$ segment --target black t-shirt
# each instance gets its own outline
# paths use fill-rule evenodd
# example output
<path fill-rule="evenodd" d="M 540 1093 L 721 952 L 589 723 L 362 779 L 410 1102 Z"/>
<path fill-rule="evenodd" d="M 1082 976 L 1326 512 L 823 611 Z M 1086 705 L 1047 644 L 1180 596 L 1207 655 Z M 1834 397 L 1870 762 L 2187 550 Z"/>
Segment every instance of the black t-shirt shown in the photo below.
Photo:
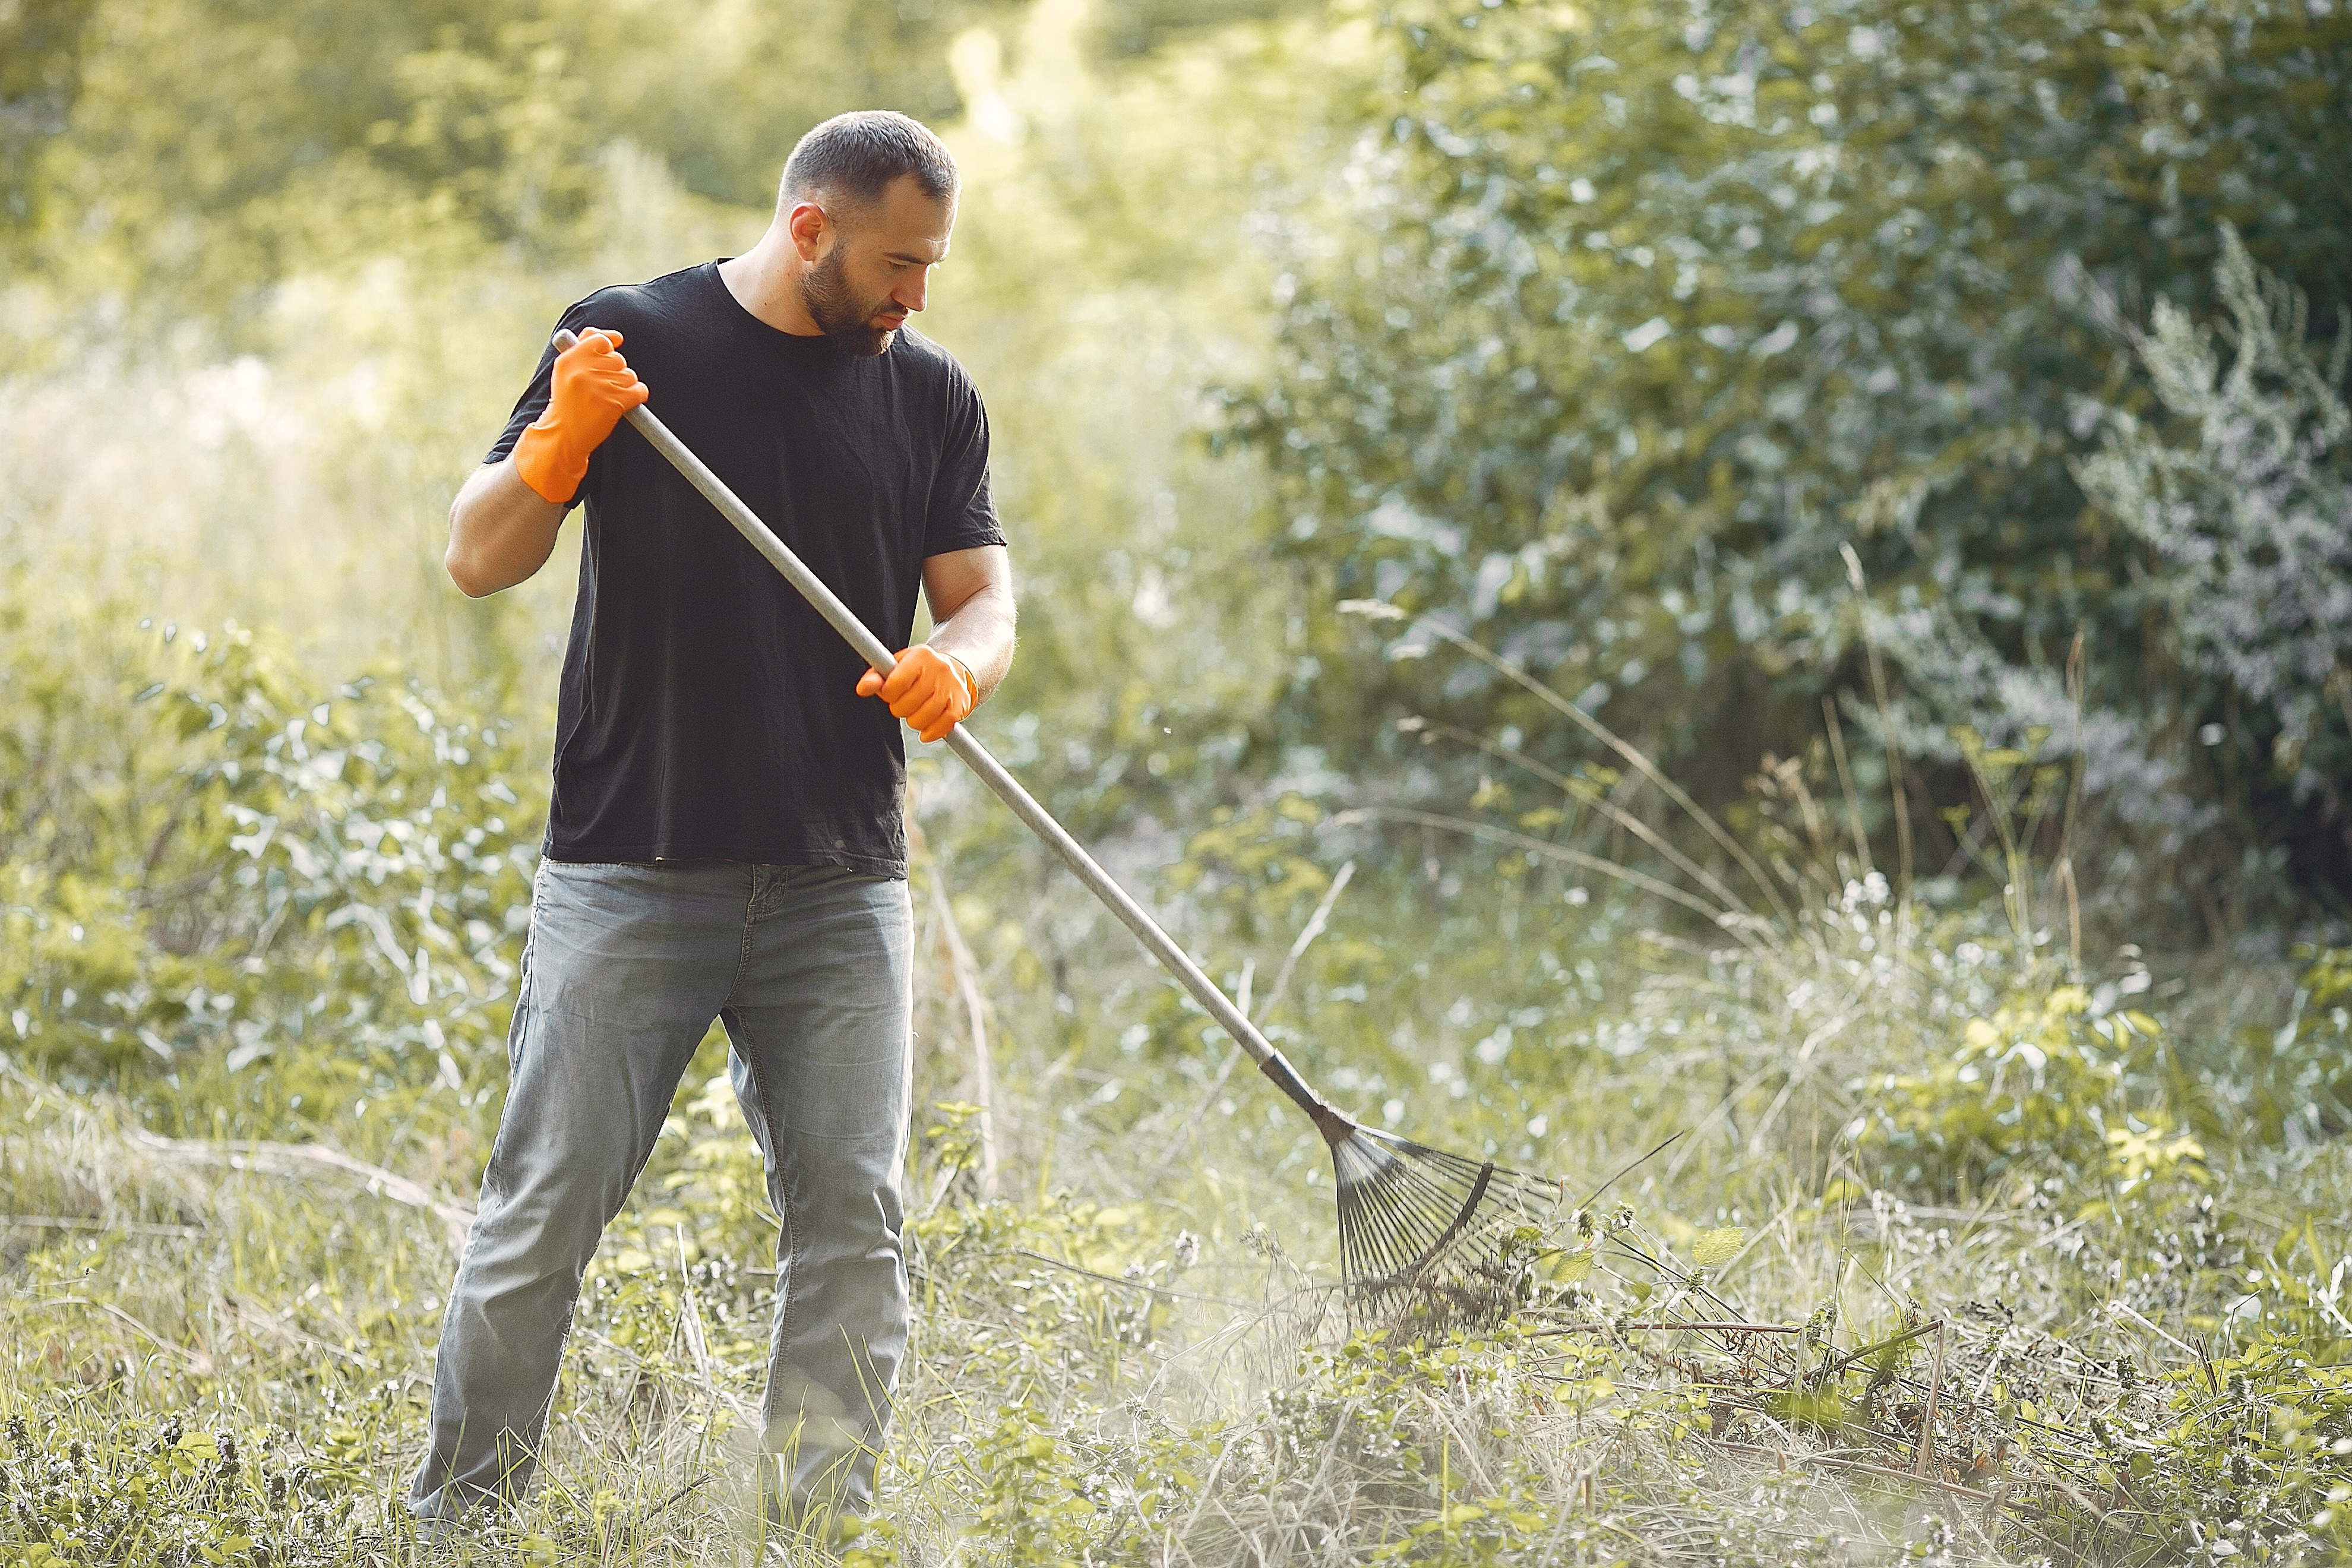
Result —
<path fill-rule="evenodd" d="M 574 501 L 587 509 L 581 579 L 561 688 L 547 857 L 571 862 L 711 859 L 840 866 L 885 877 L 905 874 L 901 727 L 881 701 L 854 695 L 865 664 L 792 586 L 625 422 L 595 452 Z M 886 354 L 864 359 L 766 325 L 741 307 L 710 263 L 635 286 L 603 289 L 563 312 L 563 327 L 618 330 L 625 356 L 651 391 L 649 405 L 889 647 L 908 644 L 926 557 L 1004 542 L 989 493 L 986 415 L 973 384 L 950 354 L 907 327 Z M 552 345 L 486 461 L 500 461 L 549 402 Z"/>

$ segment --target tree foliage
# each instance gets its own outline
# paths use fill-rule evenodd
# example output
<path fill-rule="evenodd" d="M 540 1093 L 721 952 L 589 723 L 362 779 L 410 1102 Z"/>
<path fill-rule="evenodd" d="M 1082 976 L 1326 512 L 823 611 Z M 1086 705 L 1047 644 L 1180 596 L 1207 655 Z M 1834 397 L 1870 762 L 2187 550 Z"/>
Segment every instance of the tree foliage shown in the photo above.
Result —
<path fill-rule="evenodd" d="M 770 199 L 782 157 L 802 131 L 843 109 L 885 105 L 936 119 L 956 110 L 946 42 L 994 6 L 983 0 L 874 8 L 839 3 L 759 8 L 710 0 L 593 5 L 578 0 L 403 0 L 356 7 L 337 0 L 208 0 L 163 6 L 121 0 L 37 0 L 0 15 L 1 205 L 17 263 L 80 294 L 111 294 L 154 316 L 235 311 L 287 274 L 400 252 L 448 263 L 487 245 L 518 247 L 518 258 L 544 265 L 579 247 L 606 148 L 628 141 L 663 161 L 694 193 L 751 205 Z"/>
<path fill-rule="evenodd" d="M 1349 241 L 1301 253 L 1288 287 L 1282 368 L 1237 416 L 1282 468 L 1297 552 L 1352 593 L 1448 615 L 1725 794 L 1765 750 L 1789 751 L 1819 731 L 1821 694 L 1853 684 L 1865 624 L 1894 655 L 1910 688 L 1908 751 L 1951 760 L 1942 725 L 1964 721 L 2001 741 L 2042 722 L 2078 743 L 2062 670 L 2084 637 L 2092 779 L 2177 852 L 2219 824 L 2228 852 L 2273 844 L 2331 805 L 2270 775 L 2279 712 L 2245 708 L 2231 721 L 2249 759 L 2236 792 L 2190 742 L 2229 698 L 2205 669 L 2171 661 L 2169 563 L 2144 533 L 2087 507 L 2072 466 L 2098 451 L 2106 409 L 2145 409 L 2149 384 L 2099 304 L 2209 310 L 2225 223 L 2326 321 L 2348 298 L 2351 20 L 2334 8 L 2247 0 L 2190 8 L 2118 0 L 1921 5 L 1904 0 L 1795 5 L 1411 0 L 1388 13 L 1392 72 L 1361 110 Z M 1329 689 L 1318 720 L 1343 729 L 1370 704 L 1435 696 L 1440 676 L 1403 671 Z M 1471 670 L 1442 677 L 1456 710 L 1516 723 L 1526 702 Z M 1852 546 L 1870 591 L 1864 617 L 1842 549 Z"/>
<path fill-rule="evenodd" d="M 2161 569 L 2157 586 L 2177 661 L 2266 710 L 2276 723 L 2275 761 L 2300 794 L 2333 793 L 2352 765 L 2336 714 L 2352 721 L 2352 466 L 2343 459 L 2352 441 L 2352 416 L 2341 391 L 2352 342 L 2352 319 L 2342 323 L 2333 353 L 2319 354 L 2305 342 L 2305 300 L 2278 279 L 2260 275 L 2232 230 L 2223 229 L 2225 249 L 2218 278 L 2229 320 L 2217 331 L 2163 299 L 2156 301 L 2150 331 L 2132 336 L 2160 406 L 2150 422 L 2114 410 L 2102 450 L 2074 470 L 2084 491 L 2152 552 Z M 2168 441 L 2156 432 L 2165 423 L 2179 426 L 2181 438 Z"/>

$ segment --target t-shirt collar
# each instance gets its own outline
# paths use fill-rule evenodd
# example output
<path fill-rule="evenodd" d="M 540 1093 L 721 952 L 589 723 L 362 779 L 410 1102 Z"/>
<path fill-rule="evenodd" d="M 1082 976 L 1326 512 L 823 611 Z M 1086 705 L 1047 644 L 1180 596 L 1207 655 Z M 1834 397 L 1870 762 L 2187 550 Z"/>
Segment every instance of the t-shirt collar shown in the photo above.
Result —
<path fill-rule="evenodd" d="M 824 334 L 805 335 L 788 332 L 759 319 L 737 299 L 719 271 L 720 265 L 732 258 L 719 258 L 709 262 L 700 269 L 709 289 L 713 290 L 745 333 L 770 345 L 772 351 L 789 357 L 800 364 L 825 363 L 850 359 Z"/>

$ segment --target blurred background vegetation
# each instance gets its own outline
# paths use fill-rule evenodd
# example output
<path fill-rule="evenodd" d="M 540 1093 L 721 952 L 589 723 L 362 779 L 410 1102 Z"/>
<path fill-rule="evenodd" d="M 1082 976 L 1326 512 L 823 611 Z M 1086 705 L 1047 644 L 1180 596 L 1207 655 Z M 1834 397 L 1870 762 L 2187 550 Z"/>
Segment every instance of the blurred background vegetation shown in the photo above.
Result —
<path fill-rule="evenodd" d="M 923 326 L 969 364 L 988 399 L 1024 615 L 1020 660 L 976 728 L 1350 1110 L 1503 1159 L 1594 1180 L 1671 1131 L 1686 1141 L 1625 1187 L 1664 1239 L 1862 1202 L 2032 1206 L 2055 1229 L 1990 1252 L 2007 1305 L 2058 1333 L 2116 1333 L 2109 1301 L 2238 1354 L 2276 1327 L 2308 1362 L 2346 1359 L 2326 1312 L 2247 1317 L 2248 1258 L 2316 1282 L 2343 1204 L 2336 1145 L 2352 1115 L 2345 921 L 2352 913 L 2351 16 L 2337 3 L 1501 0 L 383 1 L 0 0 L 0 1052 L 23 1121 L 0 1206 L 86 1225 L 0 1232 L 22 1293 L 11 1408 L 154 1410 L 199 1398 L 294 1425 L 265 1373 L 115 1371 L 110 1332 L 41 1306 L 126 1223 L 241 1234 L 194 1189 L 101 1181 L 90 1138 L 322 1142 L 462 1203 L 496 1121 L 576 543 L 514 592 L 468 603 L 441 573 L 446 500 L 497 430 L 566 301 L 749 245 L 793 138 L 841 109 L 896 106 L 940 128 L 966 171 L 957 241 Z M 1320 1142 L 1225 1066 L 1231 1047 L 950 763 L 917 761 L 925 942 L 920 1091 L 946 1110 L 913 1157 L 938 1225 L 1107 1269 L 1163 1267 L 1171 1240 L 1328 1267 Z M 711 1081 L 714 1040 L 633 1220 L 626 1275 L 700 1268 L 768 1245 Z M 314 1329 L 395 1385 L 333 1474 L 388 1480 L 413 1431 L 441 1256 L 381 1261 L 384 1317 Z M 1807 1312 L 1853 1279 L 1793 1221 L 1751 1271 L 1756 1310 Z M 289 1300 L 351 1239 L 325 1216 L 264 1294 Z M 971 1019 L 992 1040 L 991 1184 L 980 1179 Z M 954 1506 L 1026 1510 L 1020 1447 Z M 621 1279 L 590 1314 L 617 1346 L 655 1306 Z M 2275 1490 L 2281 1519 L 2334 1483 L 2315 1459 Z M 2149 1518 L 2203 1519 L 2198 1470 Z M 1045 1531 L 1036 1560 L 1111 1547 Z"/>

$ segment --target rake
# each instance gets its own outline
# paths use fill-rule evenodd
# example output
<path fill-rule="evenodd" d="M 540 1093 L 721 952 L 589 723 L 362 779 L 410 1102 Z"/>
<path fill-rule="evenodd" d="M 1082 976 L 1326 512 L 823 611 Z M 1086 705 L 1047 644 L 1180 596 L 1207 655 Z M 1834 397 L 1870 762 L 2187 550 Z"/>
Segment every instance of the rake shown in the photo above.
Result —
<path fill-rule="evenodd" d="M 1329 1147 L 1333 1161 L 1343 1269 L 1350 1316 L 1362 1324 L 1406 1318 L 1429 1326 L 1497 1321 L 1514 1305 L 1521 1266 L 1514 1261 L 1526 1226 L 1537 1226 L 1565 1199 L 1562 1183 L 1441 1152 L 1355 1121 L 1326 1101 L 1163 929 L 969 731 L 959 724 L 947 736 L 947 744 L 1135 935 L 1283 1093 L 1308 1116 Z M 640 404 L 626 420 L 781 574 L 874 669 L 888 674 L 896 658 L 836 595 L 649 408 Z M 567 329 L 553 337 L 559 352 L 578 341 Z"/>

